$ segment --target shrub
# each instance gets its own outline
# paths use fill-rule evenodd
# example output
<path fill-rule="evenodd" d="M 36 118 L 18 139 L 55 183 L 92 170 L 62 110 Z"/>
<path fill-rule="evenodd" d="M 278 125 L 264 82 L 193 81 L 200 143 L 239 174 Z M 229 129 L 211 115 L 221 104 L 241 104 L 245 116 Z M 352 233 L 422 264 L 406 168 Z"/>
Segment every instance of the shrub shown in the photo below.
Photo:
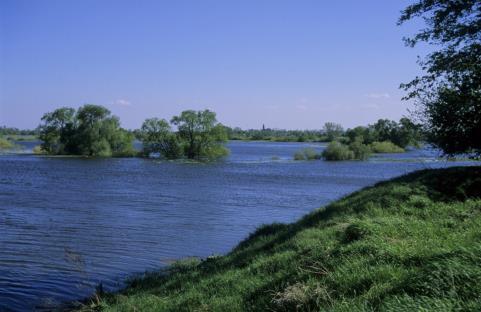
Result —
<path fill-rule="evenodd" d="M 321 159 L 321 154 L 316 152 L 313 148 L 305 148 L 301 150 L 296 152 L 294 155 L 294 160 L 314 160 Z"/>
<path fill-rule="evenodd" d="M 349 149 L 354 153 L 354 158 L 360 160 L 364 160 L 368 159 L 371 153 L 371 148 L 367 145 L 358 140 L 355 141 L 349 145 Z"/>
<path fill-rule="evenodd" d="M 373 142 L 371 145 L 371 150 L 375 153 L 402 153 L 406 151 L 402 148 L 389 141 L 384 141 L 382 142 Z"/>
<path fill-rule="evenodd" d="M 298 161 L 302 160 L 306 160 L 305 156 L 304 155 L 301 151 L 297 151 L 294 155 L 294 160 Z"/>
<path fill-rule="evenodd" d="M 350 160 L 355 158 L 354 156 L 354 152 L 350 150 L 348 146 L 343 144 L 336 141 L 332 141 L 326 148 L 322 153 L 322 157 L 326 160 L 330 161 L 343 160 Z"/>

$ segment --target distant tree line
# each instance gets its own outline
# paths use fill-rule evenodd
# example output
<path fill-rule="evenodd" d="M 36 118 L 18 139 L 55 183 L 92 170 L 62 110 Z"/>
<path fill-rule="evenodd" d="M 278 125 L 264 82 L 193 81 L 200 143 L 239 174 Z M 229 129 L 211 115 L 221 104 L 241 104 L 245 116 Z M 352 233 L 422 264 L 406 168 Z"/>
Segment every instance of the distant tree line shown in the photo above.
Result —
<path fill-rule="evenodd" d="M 306 142 L 323 141 L 327 139 L 320 130 L 294 130 L 272 129 L 268 128 L 264 129 L 252 129 L 244 130 L 238 127 L 232 128 L 226 126 L 226 131 L 229 140 L 238 140 L 261 141 L 268 141 L 291 142 Z"/>
<path fill-rule="evenodd" d="M 20 129 L 12 127 L 1 126 L 0 129 L 0 136 L 20 135 L 38 135 L 38 129 L 31 130 L 25 129 Z"/>
<path fill-rule="evenodd" d="M 343 135 L 344 131 L 343 127 L 339 124 L 331 122 L 327 122 L 322 129 L 316 130 L 295 130 L 273 129 L 269 128 L 244 130 L 238 127 L 234 128 L 226 127 L 227 134 L 229 140 L 250 140 L 286 142 L 328 142 L 333 140 L 338 137 Z"/>
<path fill-rule="evenodd" d="M 226 127 L 226 129 L 229 140 L 262 140 L 273 141 L 296 142 L 327 142 L 338 141 L 348 144 L 357 140 L 365 144 L 369 144 L 376 142 L 390 141 L 395 145 L 399 147 L 404 148 L 410 145 L 417 146 L 420 141 L 424 139 L 421 125 L 416 124 L 407 118 L 403 118 L 398 122 L 386 119 L 380 119 L 374 124 L 366 126 L 361 126 L 346 130 L 339 124 L 332 122 L 326 122 L 322 128 L 318 130 L 298 130 L 268 129 L 255 129 L 243 130 L 240 128 L 232 128 Z"/>

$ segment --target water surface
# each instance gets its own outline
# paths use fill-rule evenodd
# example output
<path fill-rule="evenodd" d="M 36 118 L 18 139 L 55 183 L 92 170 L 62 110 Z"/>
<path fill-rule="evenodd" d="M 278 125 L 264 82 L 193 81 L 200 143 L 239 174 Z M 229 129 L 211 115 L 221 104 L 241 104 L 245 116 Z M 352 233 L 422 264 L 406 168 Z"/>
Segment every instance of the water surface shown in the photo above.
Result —
<path fill-rule="evenodd" d="M 193 164 L 140 159 L 91 159 L 64 157 L 41 157 L 30 155 L 0 155 L 0 311 L 23 311 L 48 309 L 62 302 L 88 297 L 100 282 L 107 290 L 122 286 L 122 281 L 129 275 L 160 268 L 175 259 L 191 256 L 203 257 L 227 252 L 261 224 L 276 222 L 292 222 L 310 211 L 351 192 L 379 181 L 420 169 L 479 164 L 474 162 L 448 162 L 435 160 L 436 151 L 426 149 L 395 155 L 380 155 L 368 161 L 327 162 L 323 161 L 297 162 L 291 161 L 293 153 L 302 147 L 311 146 L 321 150 L 324 146 L 317 144 L 299 143 L 230 142 L 231 155 L 224 161 L 211 164 Z"/>

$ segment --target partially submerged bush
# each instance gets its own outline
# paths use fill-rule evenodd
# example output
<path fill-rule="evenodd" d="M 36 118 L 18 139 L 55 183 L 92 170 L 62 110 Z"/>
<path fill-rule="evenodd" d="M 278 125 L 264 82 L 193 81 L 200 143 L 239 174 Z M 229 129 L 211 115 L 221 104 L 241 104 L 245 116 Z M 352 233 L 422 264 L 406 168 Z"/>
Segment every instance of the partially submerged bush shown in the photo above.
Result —
<path fill-rule="evenodd" d="M 375 153 L 402 153 L 406 151 L 402 148 L 389 141 L 384 141 L 382 142 L 373 142 L 371 145 L 371 150 Z"/>
<path fill-rule="evenodd" d="M 321 154 L 316 152 L 313 148 L 305 148 L 301 150 L 296 152 L 294 156 L 294 160 L 314 160 L 321 159 L 322 155 Z"/>
<path fill-rule="evenodd" d="M 355 157 L 354 152 L 350 150 L 348 146 L 343 144 L 336 141 L 332 141 L 326 148 L 322 153 L 322 157 L 326 160 L 330 161 L 343 160 L 350 160 L 355 159 Z"/>
<path fill-rule="evenodd" d="M 367 145 L 358 140 L 355 141 L 349 145 L 349 149 L 354 153 L 354 158 L 360 160 L 365 160 L 369 158 L 371 153 L 371 148 Z"/>

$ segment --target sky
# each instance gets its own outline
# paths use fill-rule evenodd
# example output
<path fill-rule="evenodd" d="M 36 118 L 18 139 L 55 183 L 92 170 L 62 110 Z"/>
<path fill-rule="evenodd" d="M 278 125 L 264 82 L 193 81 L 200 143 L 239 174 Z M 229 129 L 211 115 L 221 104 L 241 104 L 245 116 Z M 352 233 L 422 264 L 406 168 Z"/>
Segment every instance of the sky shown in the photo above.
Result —
<path fill-rule="evenodd" d="M 423 26 L 417 21 L 401 27 L 396 25 L 401 10 L 414 0 L 351 0 L 339 1 L 317 0 L 194 0 L 159 1 L 61 0 L 0 0 L 0 125 L 22 128 L 35 128 L 43 114 L 61 106 L 78 107 L 87 103 L 104 105 L 120 118 L 122 126 L 131 129 L 138 128 L 146 118 L 155 117 L 168 119 L 186 109 L 209 109 L 215 111 L 220 122 L 233 127 L 261 128 L 263 124 L 270 128 L 297 129 L 320 129 L 325 122 L 336 122 L 348 127 L 372 123 L 381 118 L 400 119 L 414 104 L 400 100 L 406 92 L 399 89 L 400 83 L 409 81 L 420 73 L 417 56 L 426 54 L 427 47 L 407 48 L 401 39 Z"/>

